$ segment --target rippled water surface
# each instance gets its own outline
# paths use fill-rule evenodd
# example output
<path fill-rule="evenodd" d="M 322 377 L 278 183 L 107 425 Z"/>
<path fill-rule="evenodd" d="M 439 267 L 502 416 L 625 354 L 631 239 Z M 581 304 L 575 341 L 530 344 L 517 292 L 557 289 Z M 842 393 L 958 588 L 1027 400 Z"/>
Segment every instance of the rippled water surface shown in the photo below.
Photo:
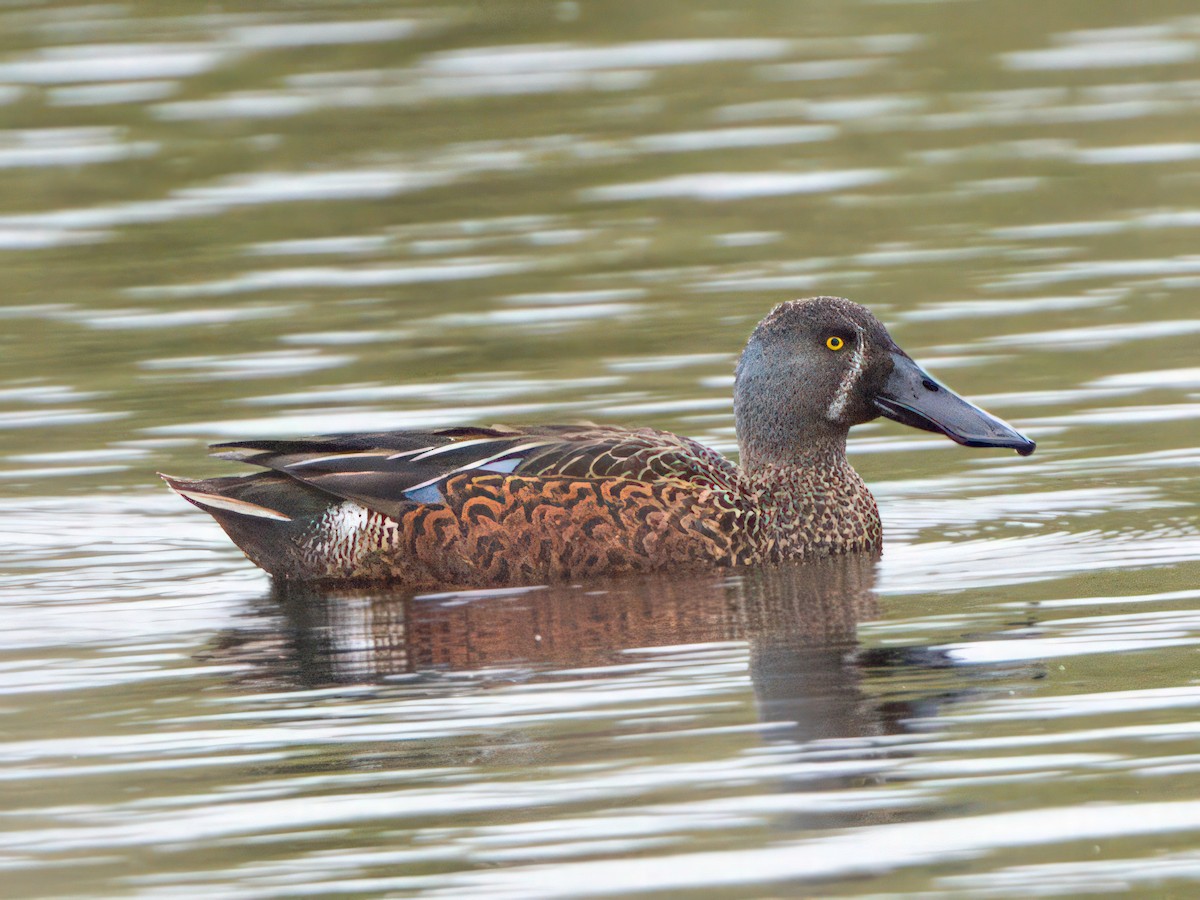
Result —
<path fill-rule="evenodd" d="M 1065 896 L 1117 891 L 1190 897 L 1200 882 L 1200 515 L 1197 510 L 1200 457 L 1200 16 L 1192 3 L 1007 2 L 507 3 L 478 4 L 6 3 L 0 11 L 0 866 L 6 896 L 180 898 L 713 896 Z M 886 422 L 856 429 L 850 453 L 879 498 L 888 540 L 883 558 L 724 576 L 426 596 L 277 594 L 207 517 L 165 492 L 153 472 L 228 472 L 202 450 L 211 439 L 429 425 L 590 419 L 670 428 L 734 453 L 731 364 L 752 324 L 777 301 L 822 292 L 869 303 L 905 348 L 962 392 L 1035 436 L 1034 457 L 971 450 Z"/>

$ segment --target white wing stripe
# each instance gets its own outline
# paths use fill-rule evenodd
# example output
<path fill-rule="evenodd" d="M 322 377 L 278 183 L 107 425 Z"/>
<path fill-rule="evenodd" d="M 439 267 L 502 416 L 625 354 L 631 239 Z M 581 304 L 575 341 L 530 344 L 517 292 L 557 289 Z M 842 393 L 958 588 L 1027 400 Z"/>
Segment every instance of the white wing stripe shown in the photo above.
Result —
<path fill-rule="evenodd" d="M 292 521 L 291 517 L 272 509 L 248 502 L 212 494 L 175 488 L 176 492 L 185 498 L 202 506 L 249 516 L 287 522 Z"/>
<path fill-rule="evenodd" d="M 400 452 L 387 456 L 385 460 L 390 461 L 412 456 L 422 453 L 434 448 L 430 447 L 423 447 L 412 450 Z"/>
<path fill-rule="evenodd" d="M 452 442 L 444 445 L 440 445 L 422 452 L 412 458 L 413 462 L 421 461 L 443 453 L 452 452 L 464 447 L 497 442 L 499 440 L 507 441 L 511 438 L 500 438 L 488 437 Z"/>
<path fill-rule="evenodd" d="M 286 465 L 284 468 L 290 469 L 342 460 L 379 457 L 386 457 L 387 451 L 361 451 L 348 453 L 317 456 Z"/>
<path fill-rule="evenodd" d="M 507 448 L 499 452 L 464 465 L 405 489 L 404 493 L 409 494 L 445 480 L 457 474 L 477 469 L 499 459 L 551 444 L 551 441 L 540 441 Z"/>

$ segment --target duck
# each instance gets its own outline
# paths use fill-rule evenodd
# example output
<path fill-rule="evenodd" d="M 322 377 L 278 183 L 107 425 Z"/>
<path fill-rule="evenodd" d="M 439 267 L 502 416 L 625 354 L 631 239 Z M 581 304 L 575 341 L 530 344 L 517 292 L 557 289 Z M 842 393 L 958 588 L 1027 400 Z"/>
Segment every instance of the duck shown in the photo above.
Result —
<path fill-rule="evenodd" d="M 209 448 L 217 457 L 258 467 L 253 474 L 197 480 L 159 474 L 178 495 L 211 515 L 247 558 L 282 583 L 385 584 L 410 590 L 500 587 L 570 582 L 602 577 L 768 565 L 853 553 L 880 553 L 883 535 L 877 503 L 845 455 L 848 431 L 880 416 L 946 437 L 966 447 L 1011 449 L 1027 457 L 1037 445 L 1011 425 L 972 404 L 935 379 L 896 344 L 885 327 L 867 308 L 844 298 L 821 296 L 777 304 L 754 328 L 736 364 L 732 400 L 740 460 L 736 462 L 696 440 L 661 430 L 597 424 L 456 427 L 227 442 Z"/>

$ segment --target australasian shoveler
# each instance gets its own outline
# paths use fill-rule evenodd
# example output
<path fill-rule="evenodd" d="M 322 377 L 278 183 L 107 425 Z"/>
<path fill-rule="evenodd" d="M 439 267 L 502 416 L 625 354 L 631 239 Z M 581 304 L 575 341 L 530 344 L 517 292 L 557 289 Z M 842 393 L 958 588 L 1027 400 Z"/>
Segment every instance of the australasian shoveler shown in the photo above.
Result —
<path fill-rule="evenodd" d="M 874 498 L 845 456 L 848 429 L 882 415 L 913 427 L 938 432 L 965 446 L 1010 448 L 1028 456 L 1035 443 L 937 382 L 895 344 L 885 328 L 866 308 L 841 298 L 822 297 L 779 304 L 756 326 L 736 366 L 734 406 L 741 465 L 689 438 L 648 428 L 631 429 L 594 424 L 442 429 L 332 435 L 292 440 L 242 441 L 213 445 L 218 456 L 265 468 L 252 475 L 198 480 L 162 476 L 178 494 L 211 514 L 250 560 L 280 580 L 389 583 L 409 589 L 528 584 L 639 572 L 770 563 L 881 548 L 882 530 Z"/>

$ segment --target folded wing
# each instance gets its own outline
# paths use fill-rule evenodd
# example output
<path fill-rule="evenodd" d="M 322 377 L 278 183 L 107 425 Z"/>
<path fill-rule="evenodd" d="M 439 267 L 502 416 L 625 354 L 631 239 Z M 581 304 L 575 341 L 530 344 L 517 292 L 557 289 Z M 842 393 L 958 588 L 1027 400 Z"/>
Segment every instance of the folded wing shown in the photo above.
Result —
<path fill-rule="evenodd" d="M 449 428 L 433 430 L 323 436 L 298 440 L 245 441 L 213 445 L 217 455 L 270 469 L 335 497 L 352 501 L 394 519 L 415 504 L 445 503 L 445 483 L 454 476 L 509 474 L 530 477 L 563 476 L 583 480 L 674 481 L 702 487 L 730 488 L 736 478 L 737 468 L 719 453 L 692 440 L 656 430 L 581 425 L 523 428 Z"/>

